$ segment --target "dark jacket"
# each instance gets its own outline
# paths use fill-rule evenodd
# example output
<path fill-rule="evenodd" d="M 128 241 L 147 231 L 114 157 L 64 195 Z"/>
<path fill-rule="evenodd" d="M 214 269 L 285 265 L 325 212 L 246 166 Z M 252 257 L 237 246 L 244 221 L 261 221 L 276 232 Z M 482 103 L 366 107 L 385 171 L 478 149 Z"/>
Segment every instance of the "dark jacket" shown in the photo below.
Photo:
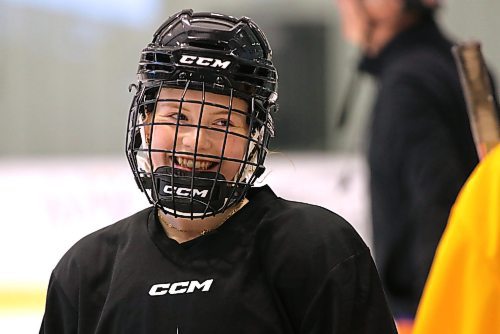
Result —
<path fill-rule="evenodd" d="M 363 59 L 360 69 L 376 76 L 379 86 L 378 95 L 373 110 L 368 154 L 370 168 L 374 241 L 376 262 L 391 306 L 396 317 L 414 316 L 425 281 L 431 265 L 435 250 L 446 224 L 450 210 L 462 185 L 478 162 L 457 70 L 451 51 L 452 43 L 443 36 L 433 19 L 429 19 L 401 33 L 384 48 L 377 58 Z"/>

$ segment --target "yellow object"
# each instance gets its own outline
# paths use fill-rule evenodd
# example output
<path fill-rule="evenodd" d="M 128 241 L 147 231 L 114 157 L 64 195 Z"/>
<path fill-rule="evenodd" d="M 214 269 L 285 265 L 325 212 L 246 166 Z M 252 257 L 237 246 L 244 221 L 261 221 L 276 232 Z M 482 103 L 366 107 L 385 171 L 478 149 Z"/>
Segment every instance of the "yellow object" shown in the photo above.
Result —
<path fill-rule="evenodd" d="M 500 334 L 500 144 L 484 158 L 463 187 L 451 212 L 447 227 L 439 245 L 417 314 L 413 334 L 473 334 L 477 333 Z"/>
<path fill-rule="evenodd" d="M 36 312 L 43 312 L 45 304 L 45 297 L 46 289 L 44 288 L 33 286 L 8 286 L 2 285 L 0 288 L 0 316 L 7 314 L 22 314 Z"/>

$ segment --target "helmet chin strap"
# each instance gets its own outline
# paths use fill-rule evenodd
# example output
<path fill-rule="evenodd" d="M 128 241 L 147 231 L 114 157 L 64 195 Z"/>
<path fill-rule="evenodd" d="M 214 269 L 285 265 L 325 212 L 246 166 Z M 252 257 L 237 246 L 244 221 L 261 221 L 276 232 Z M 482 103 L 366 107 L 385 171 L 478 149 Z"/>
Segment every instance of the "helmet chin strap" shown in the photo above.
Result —
<path fill-rule="evenodd" d="M 239 190 L 237 185 L 233 188 L 229 186 L 222 174 L 216 172 L 206 171 L 185 171 L 174 169 L 170 166 L 162 166 L 157 168 L 153 175 L 153 178 L 157 189 L 156 200 L 159 206 L 167 212 L 175 216 L 194 219 L 217 214 L 227 204 L 229 194 L 234 191 L 238 192 Z"/>

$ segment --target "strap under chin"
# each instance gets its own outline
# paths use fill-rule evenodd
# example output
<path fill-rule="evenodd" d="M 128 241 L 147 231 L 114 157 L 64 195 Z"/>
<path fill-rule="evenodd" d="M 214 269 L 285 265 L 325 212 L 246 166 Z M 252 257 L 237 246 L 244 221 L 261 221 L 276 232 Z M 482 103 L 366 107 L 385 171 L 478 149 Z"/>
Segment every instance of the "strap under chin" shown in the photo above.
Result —
<path fill-rule="evenodd" d="M 225 207 L 229 197 L 233 198 L 237 198 L 241 195 L 241 191 L 231 183 L 227 182 L 223 175 L 217 172 L 203 171 L 184 171 L 167 166 L 163 166 L 156 169 L 153 175 L 153 179 L 156 186 L 156 191 L 152 188 L 153 196 L 166 211 L 175 216 L 188 217 L 196 217 L 212 215 L 221 212 Z"/>

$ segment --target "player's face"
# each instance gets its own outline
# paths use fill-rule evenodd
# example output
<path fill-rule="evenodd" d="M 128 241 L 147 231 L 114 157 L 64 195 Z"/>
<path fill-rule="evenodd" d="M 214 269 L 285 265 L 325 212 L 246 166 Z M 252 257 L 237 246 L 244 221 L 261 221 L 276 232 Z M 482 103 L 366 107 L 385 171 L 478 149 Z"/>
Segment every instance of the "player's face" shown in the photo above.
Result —
<path fill-rule="evenodd" d="M 220 166 L 220 171 L 227 180 L 232 180 L 239 170 L 240 166 L 239 162 L 223 160 L 216 158 L 221 156 L 225 158 L 243 160 L 248 142 L 247 138 L 249 130 L 247 119 L 248 104 L 244 100 L 234 97 L 231 104 L 229 96 L 205 92 L 205 104 L 201 104 L 203 92 L 193 90 L 188 90 L 185 95 L 183 104 L 179 102 L 183 94 L 183 89 L 163 88 L 160 94 L 159 100 L 170 99 L 177 101 L 159 101 L 156 108 L 154 123 L 171 123 L 154 125 L 152 130 L 146 127 L 146 133 L 151 142 L 153 169 L 155 170 L 160 166 L 172 166 L 172 161 L 175 168 L 187 171 L 218 171 Z M 155 150 L 164 150 L 169 152 L 155 152 Z M 195 165 L 194 158 L 195 151 L 197 155 Z M 214 157 L 199 156 L 199 154 L 212 156 Z M 175 151 L 175 155 L 172 155 L 171 151 Z M 231 112 L 228 110 L 231 105 Z M 179 126 L 175 126 L 178 121 Z M 220 106 L 209 105 L 215 104 Z"/>

